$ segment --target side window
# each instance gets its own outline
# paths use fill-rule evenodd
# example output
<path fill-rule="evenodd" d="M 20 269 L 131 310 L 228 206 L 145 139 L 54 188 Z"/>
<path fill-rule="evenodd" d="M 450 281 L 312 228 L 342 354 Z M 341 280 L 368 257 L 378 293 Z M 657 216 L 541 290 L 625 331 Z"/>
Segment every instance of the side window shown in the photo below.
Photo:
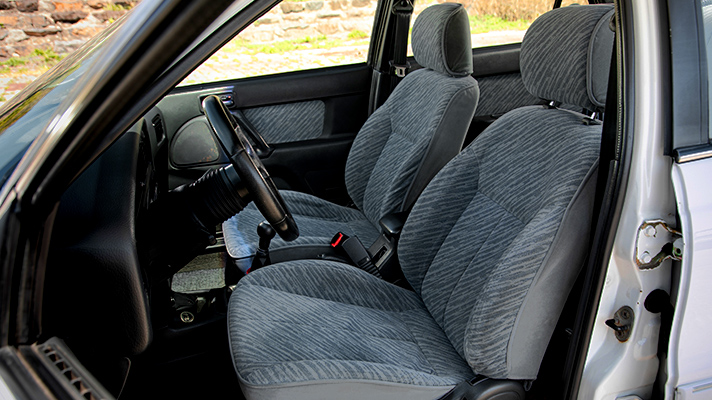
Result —
<path fill-rule="evenodd" d="M 360 63 L 366 61 L 376 5 L 376 0 L 284 0 L 242 32 L 212 56 L 181 83 L 183 85 L 272 74 L 332 66 Z"/>
<path fill-rule="evenodd" d="M 464 0 L 459 2 L 465 6 L 469 17 L 473 48 L 508 44 L 521 42 L 530 24 L 540 15 L 552 9 L 553 0 L 533 0 L 529 1 L 511 0 L 496 1 L 492 0 Z M 411 21 L 411 26 L 421 11 L 429 6 L 438 3 L 438 0 L 415 1 L 414 12 Z M 561 6 L 563 7 L 568 5 L 588 2 L 575 0 L 563 0 Z M 412 55 L 412 51 L 409 47 L 409 55 Z"/>
<path fill-rule="evenodd" d="M 706 0 L 701 0 L 704 38 L 703 38 L 705 46 L 708 71 L 708 115 L 709 121 L 712 121 L 712 90 L 709 89 L 712 87 L 711 81 L 712 83 L 712 1 Z M 712 140 L 712 127 L 710 127 L 708 134 L 710 140 Z"/>

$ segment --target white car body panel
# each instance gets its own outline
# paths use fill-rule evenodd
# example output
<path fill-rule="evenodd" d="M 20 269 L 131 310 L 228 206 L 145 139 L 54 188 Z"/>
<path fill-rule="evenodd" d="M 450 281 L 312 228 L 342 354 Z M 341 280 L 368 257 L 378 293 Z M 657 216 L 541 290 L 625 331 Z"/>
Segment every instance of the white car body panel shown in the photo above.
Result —
<path fill-rule="evenodd" d="M 657 45 L 666 34 L 656 20 L 662 12 L 661 4 L 644 0 L 633 2 L 633 36 L 635 40 L 635 69 L 631 74 L 635 87 L 634 130 L 632 144 L 632 157 L 627 188 L 594 327 L 587 355 L 586 363 L 578 396 L 579 399 L 614 399 L 632 395 L 649 399 L 659 364 L 657 353 L 661 316 L 645 310 L 644 302 L 649 293 L 657 289 L 670 290 L 671 260 L 664 261 L 657 269 L 640 270 L 635 262 L 636 234 L 643 221 L 664 220 L 671 227 L 675 228 L 675 200 L 670 179 L 671 158 L 663 154 L 665 125 L 662 115 L 664 94 L 658 82 L 669 79 L 661 68 L 663 55 Z M 612 329 L 605 324 L 623 306 L 630 306 L 635 312 L 631 338 L 622 343 L 617 340 Z"/>
<path fill-rule="evenodd" d="M 17 399 L 3 379 L 0 376 L 0 400 L 15 400 Z"/>
<path fill-rule="evenodd" d="M 685 248 L 681 266 L 679 287 L 675 307 L 675 317 L 672 324 L 668 363 L 669 380 L 666 389 L 667 397 L 679 399 L 712 399 L 712 322 L 710 308 L 712 300 L 712 157 L 697 161 L 673 165 L 672 172 Z"/>

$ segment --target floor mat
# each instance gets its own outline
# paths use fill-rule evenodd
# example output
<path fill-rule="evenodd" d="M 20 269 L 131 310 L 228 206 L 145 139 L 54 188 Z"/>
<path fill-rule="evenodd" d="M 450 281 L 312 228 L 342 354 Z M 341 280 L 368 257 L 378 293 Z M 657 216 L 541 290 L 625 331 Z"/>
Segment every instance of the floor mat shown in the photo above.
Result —
<path fill-rule="evenodd" d="M 226 252 L 219 252 L 201 255 L 197 257 L 177 273 L 173 276 L 171 287 L 173 291 L 183 293 L 188 293 L 209 290 L 226 286 L 225 271 L 229 261 L 229 257 Z"/>
<path fill-rule="evenodd" d="M 238 380 L 227 347 L 222 354 L 207 354 L 165 364 L 137 367 L 130 374 L 128 384 L 118 400 L 131 399 L 169 399 L 173 400 L 192 399 L 229 399 L 240 400 L 244 398 L 240 389 Z"/>

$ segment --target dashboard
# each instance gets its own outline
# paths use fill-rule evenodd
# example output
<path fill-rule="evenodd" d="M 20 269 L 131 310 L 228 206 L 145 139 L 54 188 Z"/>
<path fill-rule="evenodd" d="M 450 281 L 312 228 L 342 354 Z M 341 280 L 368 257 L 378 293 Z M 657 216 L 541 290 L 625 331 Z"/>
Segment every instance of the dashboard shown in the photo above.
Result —
<path fill-rule="evenodd" d="M 151 292 L 154 281 L 150 271 L 152 243 L 155 239 L 149 219 L 152 210 L 167 192 L 167 143 L 164 120 L 159 110 L 154 108 L 114 143 L 78 177 L 64 193 L 57 208 L 51 236 L 47 262 L 43 308 L 43 334 L 58 336 L 80 348 L 105 347 L 106 343 L 112 343 L 112 352 L 124 355 L 138 354 L 144 351 L 152 340 Z"/>

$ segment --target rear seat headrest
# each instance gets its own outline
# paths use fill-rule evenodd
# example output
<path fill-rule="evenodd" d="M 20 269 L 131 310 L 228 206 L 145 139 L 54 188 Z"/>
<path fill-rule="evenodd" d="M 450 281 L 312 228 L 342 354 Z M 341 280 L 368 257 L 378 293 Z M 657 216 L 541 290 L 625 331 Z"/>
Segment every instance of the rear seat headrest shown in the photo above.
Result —
<path fill-rule="evenodd" d="M 522 42 L 520 57 L 520 67 L 524 84 L 528 91 L 542 99 L 575 105 L 591 111 L 599 110 L 605 103 L 612 48 L 614 43 L 614 34 L 608 26 L 614 11 L 611 5 L 588 5 L 586 6 L 571 6 L 555 9 L 542 15 L 531 24 Z"/>
<path fill-rule="evenodd" d="M 412 29 L 411 40 L 415 60 L 422 66 L 452 76 L 464 76 L 469 75 L 473 72 L 471 38 L 468 15 L 462 4 L 452 3 L 444 3 L 431 6 L 422 11 L 416 20 Z"/>

